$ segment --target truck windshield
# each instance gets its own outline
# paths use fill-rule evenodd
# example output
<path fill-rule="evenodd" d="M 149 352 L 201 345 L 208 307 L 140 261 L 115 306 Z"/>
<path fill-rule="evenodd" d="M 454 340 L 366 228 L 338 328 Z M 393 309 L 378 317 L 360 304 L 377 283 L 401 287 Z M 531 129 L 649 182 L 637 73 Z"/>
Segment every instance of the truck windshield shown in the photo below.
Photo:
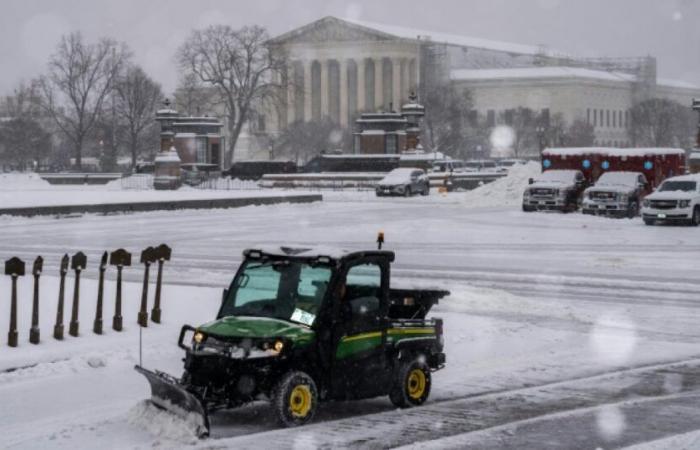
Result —
<path fill-rule="evenodd" d="M 272 262 L 246 262 L 242 271 L 235 280 L 223 305 L 222 316 L 240 315 L 270 317 L 300 323 L 308 326 L 312 325 L 321 306 L 331 275 L 330 268 L 322 266 L 313 266 L 307 263 L 285 260 Z"/>
<path fill-rule="evenodd" d="M 692 181 L 665 181 L 661 186 L 658 191 L 679 191 L 692 192 L 696 190 L 696 182 Z"/>

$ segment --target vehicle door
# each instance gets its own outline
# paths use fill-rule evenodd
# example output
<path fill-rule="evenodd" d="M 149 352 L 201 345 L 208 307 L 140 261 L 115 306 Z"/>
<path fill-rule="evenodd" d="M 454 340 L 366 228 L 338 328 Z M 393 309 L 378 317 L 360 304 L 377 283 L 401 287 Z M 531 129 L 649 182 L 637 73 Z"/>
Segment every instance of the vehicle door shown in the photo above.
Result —
<path fill-rule="evenodd" d="M 349 266 L 339 284 L 337 299 L 338 304 L 334 330 L 335 347 L 333 365 L 333 387 L 336 395 L 359 398 L 382 394 L 387 383 L 385 350 L 386 340 L 386 325 L 385 320 L 388 301 L 386 297 L 388 292 L 388 262 L 372 258 L 361 260 Z"/>

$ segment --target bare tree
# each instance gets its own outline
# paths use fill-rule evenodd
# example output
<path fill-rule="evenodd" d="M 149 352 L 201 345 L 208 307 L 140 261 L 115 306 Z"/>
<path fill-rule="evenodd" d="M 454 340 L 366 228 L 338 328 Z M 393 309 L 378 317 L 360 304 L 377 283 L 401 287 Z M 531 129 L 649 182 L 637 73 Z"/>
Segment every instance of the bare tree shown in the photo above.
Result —
<path fill-rule="evenodd" d="M 136 165 L 137 159 L 153 136 L 151 132 L 156 126 L 154 115 L 158 102 L 162 95 L 161 86 L 152 80 L 139 66 L 129 66 L 123 75 L 118 78 L 115 84 L 116 100 L 116 111 L 121 127 L 123 140 L 127 147 L 131 156 L 132 168 Z"/>
<path fill-rule="evenodd" d="M 51 148 L 51 137 L 44 124 L 41 116 L 40 107 L 39 91 L 37 83 L 33 81 L 28 84 L 22 83 L 14 90 L 13 94 L 3 98 L 2 108 L 6 117 L 0 124 L 0 157 L 4 162 L 8 162 L 18 169 L 23 170 L 33 162 L 39 163 L 46 158 Z"/>
<path fill-rule="evenodd" d="M 461 155 L 465 153 L 465 147 L 470 140 L 468 136 L 472 135 L 469 129 L 469 115 L 473 107 L 473 103 L 471 91 L 467 89 L 458 91 L 452 84 L 446 83 L 432 85 L 426 88 L 422 100 L 426 110 L 426 114 L 422 123 L 423 142 L 427 143 L 430 148 L 454 155 Z"/>
<path fill-rule="evenodd" d="M 52 117 L 60 131 L 68 137 L 75 147 L 76 168 L 81 168 L 84 141 L 94 127 L 103 107 L 104 100 L 112 88 L 114 81 L 123 65 L 131 55 L 124 44 L 117 44 L 114 40 L 103 38 L 95 44 L 86 43 L 79 31 L 62 37 L 55 54 L 51 56 L 47 75 L 41 78 L 42 93 L 44 98 L 42 104 L 46 112 Z"/>
<path fill-rule="evenodd" d="M 286 56 L 267 47 L 268 33 L 264 28 L 257 26 L 247 27 L 237 30 L 225 25 L 215 25 L 192 33 L 178 51 L 177 58 L 182 69 L 197 76 L 202 83 L 216 88 L 225 108 L 229 138 L 225 161 L 226 165 L 230 165 L 238 137 L 253 108 L 271 102 L 275 104 L 282 102 L 281 93 L 285 91 L 282 85 L 283 74 L 286 73 Z"/>
<path fill-rule="evenodd" d="M 322 153 L 334 151 L 339 149 L 347 151 L 351 147 L 352 135 L 349 129 L 342 129 L 334 121 L 327 117 L 319 120 L 294 122 L 281 133 L 274 143 L 274 147 L 276 155 L 290 158 L 298 164 L 306 162 L 313 157 Z"/>
<path fill-rule="evenodd" d="M 674 146 L 688 148 L 693 147 L 694 121 L 693 113 L 690 108 L 681 104 L 667 99 L 653 98 L 636 104 L 631 110 L 631 121 L 629 131 L 633 146 L 648 146 L 661 147 Z"/>
<path fill-rule="evenodd" d="M 176 109 L 187 114 L 194 114 L 198 115 L 210 110 L 217 105 L 215 88 L 211 86 L 204 86 L 199 77 L 191 72 L 186 72 L 181 78 L 175 91 L 174 96 L 175 105 Z"/>
<path fill-rule="evenodd" d="M 595 140 L 595 134 L 594 127 L 585 120 L 579 119 L 575 119 L 566 130 L 565 139 L 565 145 L 573 147 L 588 147 L 593 145 Z"/>

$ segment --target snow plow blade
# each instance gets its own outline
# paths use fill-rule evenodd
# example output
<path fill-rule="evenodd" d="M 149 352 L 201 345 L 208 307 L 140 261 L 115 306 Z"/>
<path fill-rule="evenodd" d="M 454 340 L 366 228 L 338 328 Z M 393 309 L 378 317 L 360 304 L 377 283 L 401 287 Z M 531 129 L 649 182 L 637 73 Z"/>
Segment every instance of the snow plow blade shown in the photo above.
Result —
<path fill-rule="evenodd" d="M 171 413 L 196 426 L 196 433 L 199 438 L 203 438 L 209 436 L 209 423 L 208 414 L 206 409 L 199 398 L 194 394 L 188 391 L 173 377 L 165 373 L 157 371 L 151 371 L 136 364 L 135 370 L 146 377 L 151 387 L 151 400 L 154 405 Z"/>

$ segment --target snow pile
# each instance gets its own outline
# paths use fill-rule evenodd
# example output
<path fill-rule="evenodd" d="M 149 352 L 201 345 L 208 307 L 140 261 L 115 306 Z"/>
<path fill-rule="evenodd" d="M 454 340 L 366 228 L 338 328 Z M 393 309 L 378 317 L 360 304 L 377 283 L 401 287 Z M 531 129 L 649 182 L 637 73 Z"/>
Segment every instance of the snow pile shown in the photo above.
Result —
<path fill-rule="evenodd" d="M 10 173 L 0 173 L 0 190 L 5 191 L 47 189 L 50 185 L 48 182 L 40 178 L 38 174 L 34 173 L 28 173 L 12 172 Z"/>
<path fill-rule="evenodd" d="M 523 192 L 528 185 L 529 178 L 536 178 L 541 172 L 539 163 L 535 162 L 528 162 L 527 164 L 519 165 L 515 165 L 510 168 L 507 176 L 467 192 L 464 198 L 464 202 L 470 207 L 512 206 L 521 204 Z"/>
<path fill-rule="evenodd" d="M 198 442 L 197 433 L 197 427 L 195 423 L 189 420 L 185 420 L 171 413 L 157 407 L 150 400 L 143 400 L 136 405 L 129 411 L 127 421 L 129 424 L 144 428 L 152 434 L 166 440 L 193 445 Z"/>

